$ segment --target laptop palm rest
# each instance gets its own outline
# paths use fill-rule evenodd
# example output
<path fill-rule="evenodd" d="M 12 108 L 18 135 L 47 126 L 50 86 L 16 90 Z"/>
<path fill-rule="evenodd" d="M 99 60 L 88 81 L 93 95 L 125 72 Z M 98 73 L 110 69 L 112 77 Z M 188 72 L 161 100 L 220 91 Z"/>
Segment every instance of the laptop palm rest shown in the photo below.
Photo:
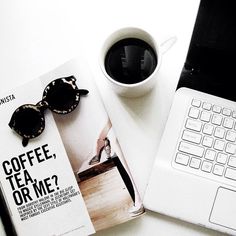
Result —
<path fill-rule="evenodd" d="M 235 191 L 221 187 L 217 191 L 216 195 L 212 210 L 210 216 L 210 222 L 233 230 L 236 230 L 236 203 L 235 205 L 236 199 L 236 191 Z"/>

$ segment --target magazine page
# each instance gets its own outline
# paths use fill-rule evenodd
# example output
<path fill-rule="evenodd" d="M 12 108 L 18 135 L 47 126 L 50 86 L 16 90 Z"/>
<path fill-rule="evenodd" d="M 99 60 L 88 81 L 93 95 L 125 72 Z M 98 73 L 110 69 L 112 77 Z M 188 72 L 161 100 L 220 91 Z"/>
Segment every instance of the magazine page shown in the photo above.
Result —
<path fill-rule="evenodd" d="M 0 138 L 1 142 L 0 159 L 0 181 L 1 193 L 5 201 L 6 209 L 18 236 L 57 236 L 62 235 L 75 236 L 92 234 L 94 230 L 75 177 L 51 112 L 47 109 L 43 112 L 38 113 L 38 109 L 42 104 L 37 102 L 42 101 L 42 96 L 44 89 L 40 80 L 37 79 L 25 85 L 0 95 Z M 43 130 L 42 121 L 45 118 L 45 128 L 41 135 L 35 138 L 28 140 L 24 138 L 22 143 L 22 137 L 16 131 L 21 129 L 22 133 L 32 131 L 27 129 L 36 122 L 35 128 L 38 132 Z M 34 118 L 34 111 L 38 115 L 42 115 L 39 120 Z M 27 117 L 24 117 L 22 110 L 28 110 Z M 38 104 L 37 106 L 33 105 L 27 105 L 17 109 L 23 104 Z M 24 123 L 26 118 L 28 124 L 23 127 L 22 122 Z M 1 210 L 2 223 L 4 221 L 4 216 Z M 8 124 L 13 128 L 11 129 Z"/>
<path fill-rule="evenodd" d="M 76 177 L 83 197 L 93 224 L 96 231 L 104 229 L 127 221 L 143 214 L 144 210 L 143 206 L 122 152 L 118 141 L 112 127 L 112 124 L 105 110 L 91 74 L 83 59 L 80 57 L 66 63 L 40 78 L 44 86 L 50 82 L 53 78 L 68 77 L 73 76 L 76 80 L 78 89 L 85 89 L 90 92 L 85 96 L 80 96 L 80 102 L 76 110 L 65 116 L 56 114 L 53 115 Z"/>

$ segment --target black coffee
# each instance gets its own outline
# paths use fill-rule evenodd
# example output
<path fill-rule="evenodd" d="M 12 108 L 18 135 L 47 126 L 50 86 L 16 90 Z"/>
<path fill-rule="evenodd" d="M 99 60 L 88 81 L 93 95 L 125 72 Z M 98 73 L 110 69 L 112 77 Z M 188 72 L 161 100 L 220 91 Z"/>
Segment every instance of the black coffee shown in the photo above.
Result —
<path fill-rule="evenodd" d="M 128 84 L 132 84 L 140 82 L 144 80 L 152 74 L 156 67 L 158 61 L 156 53 L 150 45 L 144 41 L 136 38 L 127 38 L 119 41 L 112 46 L 108 51 L 105 58 L 105 68 L 107 73 L 115 80 L 122 83 Z"/>

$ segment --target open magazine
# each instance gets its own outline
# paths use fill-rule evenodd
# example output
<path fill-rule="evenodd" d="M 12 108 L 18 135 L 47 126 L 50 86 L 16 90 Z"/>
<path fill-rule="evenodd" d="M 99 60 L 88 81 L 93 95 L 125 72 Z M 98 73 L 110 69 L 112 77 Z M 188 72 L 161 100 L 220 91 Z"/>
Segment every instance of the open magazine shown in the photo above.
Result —
<path fill-rule="evenodd" d="M 1 95 L 0 104 L 0 133 L 1 139 L 0 160 L 1 218 L 5 228 L 9 235 L 28 236 L 59 236 L 89 235 L 101 230 L 127 221 L 143 214 L 144 210 L 143 206 L 113 129 L 112 124 L 105 110 L 91 75 L 86 66 L 81 60 L 71 60 L 58 68 L 23 86 Z M 75 78 L 78 89 L 87 89 L 89 93 L 81 97 L 78 106 L 70 113 L 65 115 L 52 112 L 48 109 L 44 110 L 45 129 L 38 137 L 30 139 L 28 145 L 23 148 L 21 136 L 11 130 L 8 124 L 14 111 L 23 104 L 36 104 L 42 100 L 43 92 L 48 89 L 47 85 L 57 78 L 67 78 L 70 77 Z"/>

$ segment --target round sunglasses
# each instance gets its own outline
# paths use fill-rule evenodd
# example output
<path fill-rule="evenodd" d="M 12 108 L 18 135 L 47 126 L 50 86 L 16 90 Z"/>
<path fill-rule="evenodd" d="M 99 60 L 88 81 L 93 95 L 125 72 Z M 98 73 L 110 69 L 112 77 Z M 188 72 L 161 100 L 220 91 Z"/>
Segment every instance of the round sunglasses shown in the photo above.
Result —
<path fill-rule="evenodd" d="M 85 89 L 78 89 L 76 83 L 76 79 L 74 76 L 70 76 L 57 79 L 49 83 L 44 90 L 42 100 L 35 105 L 31 104 L 26 104 L 22 105 L 15 110 L 10 120 L 9 124 L 10 128 L 14 130 L 17 133 L 23 138 L 22 143 L 24 147 L 28 144 L 29 140 L 38 136 L 42 133 L 45 127 L 45 123 L 44 112 L 47 108 L 54 112 L 58 114 L 67 114 L 71 112 L 76 108 L 79 103 L 81 95 L 86 95 L 90 92 Z"/>

